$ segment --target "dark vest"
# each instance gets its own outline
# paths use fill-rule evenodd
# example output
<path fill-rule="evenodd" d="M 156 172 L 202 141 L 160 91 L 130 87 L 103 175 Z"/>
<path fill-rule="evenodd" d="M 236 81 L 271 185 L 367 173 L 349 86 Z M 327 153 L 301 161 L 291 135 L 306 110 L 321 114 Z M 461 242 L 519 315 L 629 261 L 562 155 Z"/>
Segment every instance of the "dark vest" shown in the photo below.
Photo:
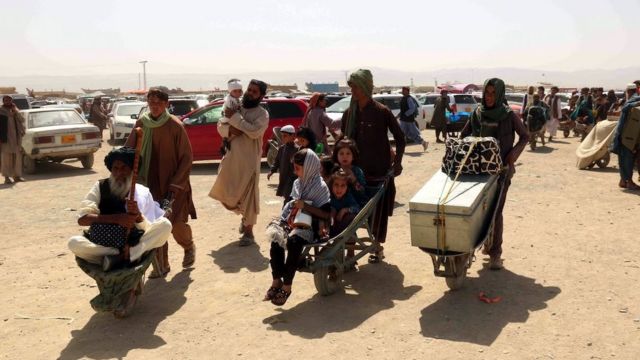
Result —
<path fill-rule="evenodd" d="M 126 199 L 121 199 L 111 194 L 109 183 L 109 179 L 103 179 L 99 181 L 100 185 L 100 194 L 101 196 L 99 206 L 100 214 L 106 215 L 119 214 L 126 213 Z"/>
<path fill-rule="evenodd" d="M 414 121 L 417 114 L 417 111 L 413 114 L 409 116 L 404 115 L 409 109 L 408 101 L 413 101 L 413 99 L 409 100 L 410 96 L 403 96 L 400 103 L 400 120 L 403 121 L 408 122 L 412 122 Z"/>

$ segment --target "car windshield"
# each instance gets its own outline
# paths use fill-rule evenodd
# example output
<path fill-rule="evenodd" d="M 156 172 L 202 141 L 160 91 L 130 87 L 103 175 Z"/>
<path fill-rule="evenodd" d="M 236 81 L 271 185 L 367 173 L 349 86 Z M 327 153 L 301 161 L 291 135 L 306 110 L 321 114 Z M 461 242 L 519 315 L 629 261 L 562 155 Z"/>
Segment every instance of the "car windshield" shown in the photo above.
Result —
<path fill-rule="evenodd" d="M 476 104 L 476 102 L 473 96 L 471 95 L 454 95 L 456 105 L 457 104 Z"/>
<path fill-rule="evenodd" d="M 422 100 L 424 100 L 423 103 L 425 105 L 434 105 L 436 100 L 439 96 L 427 96 Z"/>
<path fill-rule="evenodd" d="M 331 113 L 343 113 L 348 109 L 350 105 L 351 97 L 349 96 L 338 101 L 326 109 L 326 112 Z"/>
<path fill-rule="evenodd" d="M 129 116 L 135 114 L 137 115 L 145 104 L 124 104 L 118 106 L 116 115 L 119 116 Z"/>
<path fill-rule="evenodd" d="M 198 108 L 197 102 L 193 101 L 177 101 L 175 102 L 170 102 L 169 109 L 169 113 L 170 113 L 176 116 L 180 116 L 185 115 Z"/>
<path fill-rule="evenodd" d="M 213 106 L 204 108 L 190 115 L 189 119 L 184 120 L 186 124 L 196 125 L 213 124 L 217 123 L 219 119 L 223 117 L 222 110 L 224 106 L 220 105 Z"/>
<path fill-rule="evenodd" d="M 51 111 L 31 113 L 29 114 L 28 127 L 33 128 L 63 125 L 74 125 L 85 124 L 85 122 L 76 111 L 70 110 L 66 110 L 62 111 Z"/>

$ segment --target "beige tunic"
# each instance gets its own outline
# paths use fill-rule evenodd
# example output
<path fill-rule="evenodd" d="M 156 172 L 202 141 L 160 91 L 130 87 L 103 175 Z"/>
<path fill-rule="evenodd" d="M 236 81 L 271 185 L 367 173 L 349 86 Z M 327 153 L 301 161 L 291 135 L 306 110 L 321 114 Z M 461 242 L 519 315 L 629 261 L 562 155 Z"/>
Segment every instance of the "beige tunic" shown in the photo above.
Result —
<path fill-rule="evenodd" d="M 263 144 L 263 136 L 268 126 L 269 116 L 266 110 L 259 106 L 251 109 L 243 109 L 238 113 L 234 114 L 229 120 L 230 125 L 242 131 L 243 135 L 233 137 L 230 150 L 223 159 L 219 167 L 217 178 L 209 194 L 211 198 L 220 201 L 225 208 L 243 216 L 245 225 L 252 225 L 256 224 L 259 211 L 259 183 L 260 167 Z"/>
<path fill-rule="evenodd" d="M 21 142 L 25 132 L 25 127 L 24 120 L 23 116 L 19 113 L 14 114 L 11 110 L 5 108 L 0 106 L 0 114 L 5 116 L 8 118 L 7 127 L 7 141 L 1 144 L 1 153 L 7 153 L 16 154 L 21 152 Z"/>

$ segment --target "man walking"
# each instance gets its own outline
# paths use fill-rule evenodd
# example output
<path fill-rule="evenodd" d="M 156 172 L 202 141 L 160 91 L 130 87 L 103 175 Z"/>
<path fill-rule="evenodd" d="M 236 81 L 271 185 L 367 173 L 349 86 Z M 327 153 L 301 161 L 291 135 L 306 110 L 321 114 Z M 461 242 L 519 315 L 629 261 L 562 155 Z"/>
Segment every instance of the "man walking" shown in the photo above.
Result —
<path fill-rule="evenodd" d="M 250 82 L 242 99 L 242 108 L 237 112 L 231 109 L 225 110 L 225 117 L 229 118 L 230 130 L 230 135 L 234 135 L 231 143 L 231 147 L 220 163 L 217 178 L 209 194 L 211 198 L 218 200 L 225 208 L 242 216 L 239 230 L 241 234 L 239 246 L 247 246 L 255 243 L 253 228 L 256 223 L 260 209 L 259 204 L 259 185 L 260 167 L 263 144 L 263 136 L 268 126 L 269 120 L 269 113 L 259 105 L 266 93 L 267 84 L 255 79 Z"/>
<path fill-rule="evenodd" d="M 434 105 L 434 112 L 433 117 L 431 121 L 431 126 L 435 128 L 436 136 L 436 143 L 443 143 L 447 138 L 447 125 L 448 121 L 446 115 L 446 110 L 454 114 L 450 106 L 449 102 L 448 91 L 443 89 L 440 97 L 436 98 Z M 443 140 L 440 140 L 440 133 L 444 134 L 443 135 Z"/>
<path fill-rule="evenodd" d="M 546 128 L 549 133 L 549 142 L 551 142 L 556 135 L 560 122 L 562 115 L 562 105 L 560 99 L 557 95 L 559 90 L 557 86 L 553 86 L 550 90 L 550 94 L 547 98 L 547 102 L 549 114 L 549 119 L 546 124 Z"/>
<path fill-rule="evenodd" d="M 352 92 L 351 105 L 342 116 L 342 135 L 355 140 L 360 152 L 359 164 L 365 174 L 368 186 L 376 186 L 382 184 L 389 170 L 393 169 L 394 176 L 399 176 L 402 171 L 402 160 L 406 144 L 404 135 L 396 119 L 388 108 L 372 99 L 373 85 L 373 80 L 371 72 L 365 69 L 360 69 L 350 75 L 348 83 Z M 374 235 L 380 243 L 385 243 L 388 224 L 388 217 L 392 216 L 395 197 L 395 188 L 394 179 L 390 178 L 385 195 L 380 201 L 373 216 L 374 223 L 372 224 Z M 383 248 L 381 245 L 369 258 L 370 262 L 375 263 L 381 261 L 384 257 Z M 392 133 L 396 145 L 395 154 L 392 159 L 392 151 L 388 136 L 388 130 Z"/>
<path fill-rule="evenodd" d="M 20 113 L 11 96 L 5 95 L 2 100 L 2 107 L 0 107 L 0 143 L 1 165 L 1 172 L 5 179 L 4 184 L 11 184 L 15 181 L 25 181 L 22 176 L 23 158 L 21 142 L 25 132 L 25 126 L 24 119 Z"/>
<path fill-rule="evenodd" d="M 417 126 L 415 119 L 418 114 L 419 110 L 417 101 L 412 97 L 410 95 L 410 91 L 409 87 L 403 87 L 402 92 L 403 96 L 400 103 L 400 112 L 398 116 L 400 126 L 406 138 L 415 143 L 423 145 L 423 150 L 426 151 L 428 147 L 428 143 L 421 137 L 420 131 Z"/>
<path fill-rule="evenodd" d="M 135 148 L 135 127 L 143 127 L 143 138 L 139 176 L 139 181 L 150 189 L 154 199 L 160 202 L 163 209 L 168 212 L 166 216 L 172 223 L 172 233 L 175 239 L 184 251 L 184 255 L 182 264 L 183 268 L 190 268 L 195 263 L 195 245 L 193 241 L 191 227 L 187 224 L 189 217 L 196 220 L 196 213 L 192 198 L 192 191 L 189 178 L 192 165 L 192 150 L 187 134 L 180 121 L 174 116 L 169 114 L 167 110 L 168 102 L 168 94 L 160 89 L 150 89 L 147 96 L 149 111 L 140 117 L 127 141 L 127 146 Z M 156 253 L 156 260 L 150 278 L 165 277 L 170 270 L 168 255 L 168 242 Z"/>

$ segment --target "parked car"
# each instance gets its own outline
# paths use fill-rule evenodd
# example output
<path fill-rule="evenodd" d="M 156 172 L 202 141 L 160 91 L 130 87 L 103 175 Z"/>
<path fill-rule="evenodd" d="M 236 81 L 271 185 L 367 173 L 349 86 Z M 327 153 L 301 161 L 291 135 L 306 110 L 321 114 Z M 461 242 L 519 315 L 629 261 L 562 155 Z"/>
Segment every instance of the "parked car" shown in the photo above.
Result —
<path fill-rule="evenodd" d="M 79 159 L 86 170 L 92 168 L 94 161 L 94 154 L 101 146 L 100 130 L 95 126 L 90 124 L 73 109 L 47 108 L 24 110 L 20 112 L 25 117 L 26 133 L 22 140 L 22 147 L 24 151 L 23 162 L 24 172 L 28 174 L 35 173 L 37 162 L 48 161 L 60 162 L 66 159 L 75 158 Z"/>
<path fill-rule="evenodd" d="M 402 98 L 402 94 L 374 94 L 372 99 L 388 107 L 392 111 L 393 115 L 397 117 L 400 112 L 400 103 Z M 334 120 L 341 120 L 343 114 L 349 107 L 351 99 L 351 95 L 334 103 L 334 104 L 326 108 L 327 115 Z M 417 115 L 416 120 L 421 130 L 424 129 L 425 125 L 424 118 L 423 109 L 419 109 L 418 117 Z M 421 104 L 415 96 L 411 95 L 419 105 Z"/>
<path fill-rule="evenodd" d="M 203 94 L 198 94 L 194 96 L 194 100 L 196 100 L 198 107 L 202 107 L 206 105 L 210 102 L 209 99 L 209 95 Z"/>
<path fill-rule="evenodd" d="M 223 101 L 217 100 L 202 108 L 196 110 L 186 115 L 181 119 L 184 125 L 192 147 L 194 161 L 209 160 L 218 160 L 222 158 L 220 151 L 222 144 L 222 139 L 217 130 L 217 122 L 222 116 Z M 273 133 L 273 128 L 288 125 L 299 127 L 307 110 L 307 106 L 304 101 L 297 99 L 287 99 L 280 98 L 276 99 L 266 99 L 260 104 L 270 113 L 269 125 L 263 136 L 263 152 L 262 156 L 265 157 L 269 148 L 268 141 Z"/>
<path fill-rule="evenodd" d="M 137 116 L 143 107 L 146 107 L 146 102 L 134 101 L 123 101 L 114 103 L 110 113 L 109 112 L 110 132 L 110 138 L 113 142 L 120 140 L 126 140 L 136 122 Z M 136 115 L 135 119 L 131 115 Z"/>
<path fill-rule="evenodd" d="M 181 117 L 201 107 L 198 103 L 198 101 L 194 99 L 190 98 L 169 98 L 169 105 L 168 109 L 169 113 L 178 117 Z"/>
<path fill-rule="evenodd" d="M 471 94 L 448 94 L 450 107 L 457 116 L 451 118 L 451 114 L 447 113 L 447 115 L 451 121 L 458 122 L 465 122 L 473 111 L 478 107 L 478 103 L 475 97 Z M 422 105 L 423 111 L 422 113 L 425 127 L 430 127 L 434 112 L 434 105 L 437 98 L 441 96 L 440 94 L 429 94 L 424 97 Z"/>

